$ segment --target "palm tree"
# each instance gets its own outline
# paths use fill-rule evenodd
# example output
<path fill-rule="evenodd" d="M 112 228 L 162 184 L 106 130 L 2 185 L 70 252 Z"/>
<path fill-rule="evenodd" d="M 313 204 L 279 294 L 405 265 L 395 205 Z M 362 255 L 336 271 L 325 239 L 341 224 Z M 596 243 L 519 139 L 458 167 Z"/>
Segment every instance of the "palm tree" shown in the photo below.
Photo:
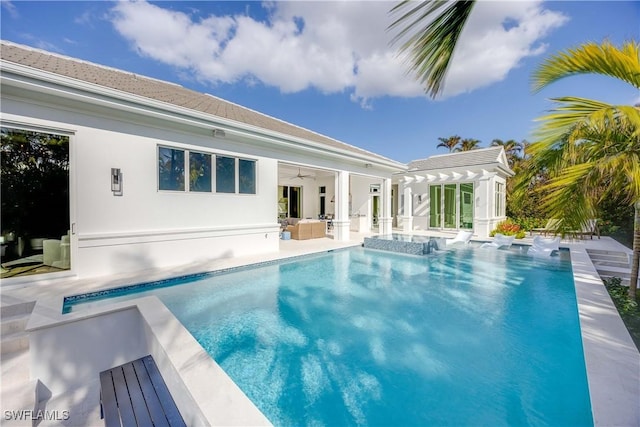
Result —
<path fill-rule="evenodd" d="M 456 152 L 473 150 L 479 148 L 478 145 L 479 145 L 481 141 L 476 139 L 466 138 L 460 141 L 460 147 L 455 148 Z"/>
<path fill-rule="evenodd" d="M 563 97 L 553 99 L 557 106 L 548 114 L 540 118 L 541 124 L 536 133 L 537 141 L 527 150 L 531 157 L 527 171 L 520 176 L 523 187 L 540 170 L 548 172 L 549 180 L 543 187 L 547 193 L 542 201 L 552 217 L 562 217 L 569 226 L 579 226 L 585 224 L 588 218 L 593 218 L 599 201 L 614 194 L 621 195 L 635 208 L 634 223 L 633 256 L 629 292 L 630 297 L 635 299 L 640 258 L 640 108 L 629 105 L 612 105 L 594 100 L 576 97 Z M 586 44 L 550 57 L 533 74 L 534 90 L 538 91 L 559 79 L 578 74 L 596 74 L 614 77 L 640 89 L 640 45 L 632 40 L 619 48 L 608 42 Z"/>
<path fill-rule="evenodd" d="M 400 30 L 391 43 L 401 43 L 400 48 L 401 52 L 408 53 L 411 60 L 410 70 L 417 73 L 417 77 L 425 87 L 427 94 L 433 98 L 440 94 L 444 87 L 444 79 L 449 68 L 455 47 L 476 1 L 460 0 L 450 2 L 439 0 L 430 0 L 419 2 L 404 0 L 391 9 L 392 14 L 401 13 L 400 17 L 391 24 L 388 29 L 393 30 Z"/>
<path fill-rule="evenodd" d="M 439 137 L 438 140 L 442 142 L 436 146 L 438 147 L 436 148 L 445 147 L 443 148 L 448 148 L 449 152 L 453 152 L 460 143 L 461 139 L 461 137 L 457 135 L 455 135 L 447 138 Z"/>

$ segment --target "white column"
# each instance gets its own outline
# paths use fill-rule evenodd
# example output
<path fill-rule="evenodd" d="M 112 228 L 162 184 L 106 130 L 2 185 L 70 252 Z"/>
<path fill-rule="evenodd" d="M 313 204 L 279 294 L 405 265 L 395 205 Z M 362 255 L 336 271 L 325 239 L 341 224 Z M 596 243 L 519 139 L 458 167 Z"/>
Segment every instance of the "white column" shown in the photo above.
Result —
<path fill-rule="evenodd" d="M 349 212 L 349 172 L 343 171 L 338 171 L 335 178 L 335 188 L 336 192 L 335 197 L 335 218 L 333 222 L 334 226 L 334 239 L 341 241 L 345 241 L 349 240 L 350 223 Z"/>
<path fill-rule="evenodd" d="M 413 198 L 412 194 L 412 190 L 409 184 L 405 184 L 404 193 L 404 201 L 403 224 L 403 231 L 407 232 L 411 232 L 413 229 L 413 211 L 412 202 Z"/>
<path fill-rule="evenodd" d="M 477 183 L 474 193 L 474 196 L 478 202 L 476 206 L 476 213 L 477 215 L 474 221 L 474 234 L 480 237 L 488 237 L 490 232 L 492 212 L 495 209 L 494 204 L 494 193 L 492 190 L 493 184 L 493 180 L 489 178 L 480 178 Z"/>
<path fill-rule="evenodd" d="M 379 220 L 379 232 L 382 234 L 392 234 L 392 214 L 391 210 L 392 202 L 392 184 L 391 179 L 383 179 L 382 186 L 382 214 Z"/>

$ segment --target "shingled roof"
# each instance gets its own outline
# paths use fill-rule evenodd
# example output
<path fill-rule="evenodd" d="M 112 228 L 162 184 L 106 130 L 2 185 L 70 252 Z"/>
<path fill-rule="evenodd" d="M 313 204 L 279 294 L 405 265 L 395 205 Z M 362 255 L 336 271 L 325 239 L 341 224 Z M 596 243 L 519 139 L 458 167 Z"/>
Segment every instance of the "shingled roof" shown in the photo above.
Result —
<path fill-rule="evenodd" d="M 502 155 L 503 148 L 499 146 L 447 154 L 437 155 L 424 159 L 411 161 L 408 166 L 409 171 L 421 171 L 462 168 L 475 167 L 485 165 L 501 165 L 506 171 L 511 171 L 508 165 L 503 162 Z"/>
<path fill-rule="evenodd" d="M 289 123 L 255 111 L 211 95 L 194 91 L 176 84 L 155 79 L 73 58 L 52 53 L 2 40 L 0 44 L 0 58 L 5 61 L 116 90 L 172 105 L 253 126 L 266 130 L 324 145 L 328 148 L 339 149 L 386 162 L 400 163 L 371 152 Z"/>

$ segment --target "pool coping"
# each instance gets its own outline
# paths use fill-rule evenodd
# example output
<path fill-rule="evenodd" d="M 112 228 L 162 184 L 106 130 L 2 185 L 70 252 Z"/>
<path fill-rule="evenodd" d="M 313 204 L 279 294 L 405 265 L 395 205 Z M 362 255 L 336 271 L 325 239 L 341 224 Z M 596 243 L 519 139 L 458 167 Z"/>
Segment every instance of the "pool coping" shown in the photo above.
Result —
<path fill-rule="evenodd" d="M 581 331 L 593 418 L 594 426 L 640 425 L 640 407 L 637 403 L 640 398 L 640 355 L 586 251 L 587 247 L 583 242 L 561 243 L 561 247 L 571 249 L 571 260 L 576 291 Z M 34 313 L 40 313 L 42 308 L 47 312 L 44 317 L 40 316 L 31 319 L 28 326 L 29 330 L 49 327 L 58 322 L 70 322 L 86 316 L 98 316 L 108 311 L 110 306 L 93 308 L 89 313 L 67 314 L 62 317 L 63 296 L 51 302 L 38 301 Z M 130 306 L 137 306 L 136 299 L 121 303 Z M 196 382 L 190 385 L 196 388 L 207 388 L 202 384 L 198 384 L 196 375 Z M 168 342 L 167 354 L 182 349 L 172 349 Z M 285 256 L 278 261 L 285 261 L 293 258 Z M 325 248 L 314 254 L 327 252 Z M 52 308 L 58 315 L 52 316 Z M 240 267 L 251 268 L 247 264 Z M 185 330 L 185 334 L 192 338 L 190 334 Z M 193 371 L 189 377 L 194 379 Z M 296 255 L 295 258 L 308 255 Z"/>
<path fill-rule="evenodd" d="M 640 354 L 620 316 L 586 250 L 586 245 L 582 242 L 564 244 L 571 252 L 571 258 L 579 315 L 583 347 L 591 402 L 594 426 L 640 426 Z"/>

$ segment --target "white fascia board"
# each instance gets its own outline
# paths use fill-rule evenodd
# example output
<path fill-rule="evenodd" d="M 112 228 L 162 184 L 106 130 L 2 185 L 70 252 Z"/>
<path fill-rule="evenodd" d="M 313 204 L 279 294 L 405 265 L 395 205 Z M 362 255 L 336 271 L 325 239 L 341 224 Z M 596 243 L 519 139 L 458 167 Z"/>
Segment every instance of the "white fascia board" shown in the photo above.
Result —
<path fill-rule="evenodd" d="M 235 121 L 140 96 L 75 79 L 5 61 L 0 61 L 1 79 L 5 82 L 20 87 L 28 87 L 35 91 L 48 93 L 84 102 L 136 113 L 165 120 L 169 120 L 207 129 L 218 128 L 235 135 L 261 140 L 275 145 L 292 146 L 323 154 L 331 154 L 337 157 L 350 160 L 358 159 L 366 163 L 371 163 L 389 172 L 405 171 L 408 165 L 391 160 L 385 160 L 338 148 Z M 58 89 L 52 85 L 61 86 Z"/>
<path fill-rule="evenodd" d="M 431 169 L 419 170 L 412 171 L 412 174 L 420 173 L 421 174 L 433 175 L 444 174 L 458 173 L 464 175 L 470 176 L 470 173 L 478 173 L 484 170 L 494 170 L 498 169 L 504 174 L 508 176 L 513 176 L 516 174 L 511 170 L 505 168 L 500 162 L 494 162 L 496 163 L 481 164 L 470 166 L 459 167 L 453 168 Z"/>

